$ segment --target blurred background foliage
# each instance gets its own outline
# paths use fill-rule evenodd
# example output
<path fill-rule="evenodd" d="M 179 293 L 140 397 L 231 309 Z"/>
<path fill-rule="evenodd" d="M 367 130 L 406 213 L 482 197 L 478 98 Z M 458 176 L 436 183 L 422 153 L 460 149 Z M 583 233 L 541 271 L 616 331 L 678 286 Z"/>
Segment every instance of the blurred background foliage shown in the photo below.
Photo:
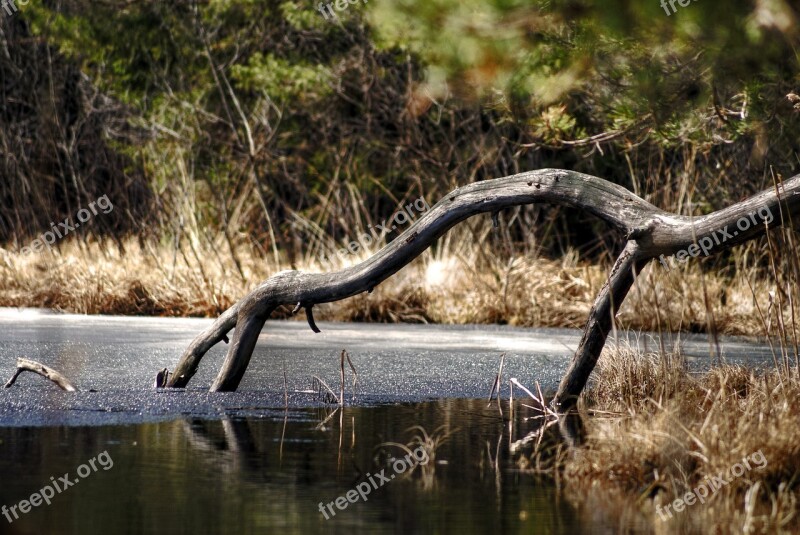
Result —
<path fill-rule="evenodd" d="M 122 237 L 135 236 L 143 242 L 207 244 L 232 256 L 241 273 L 242 250 L 295 265 L 340 247 L 369 225 L 390 216 L 398 204 L 423 196 L 432 204 L 454 186 L 542 167 L 570 168 L 618 182 L 665 209 L 697 214 L 715 210 L 798 172 L 800 12 L 786 0 L 695 1 L 668 15 L 658 1 L 372 0 L 350 4 L 327 21 L 313 4 L 297 1 L 218 0 L 44 1 L 28 3 L 16 17 L 0 17 L 0 148 L 5 156 L 0 171 L 0 240 L 12 250 L 105 193 L 119 209 L 83 229 L 83 239 L 112 238 L 124 249 Z M 568 210 L 534 205 L 505 214 L 503 234 L 489 245 L 500 254 L 562 254 L 574 247 L 590 257 L 606 256 L 618 241 L 590 217 Z M 488 224 L 473 221 L 466 237 Z"/>

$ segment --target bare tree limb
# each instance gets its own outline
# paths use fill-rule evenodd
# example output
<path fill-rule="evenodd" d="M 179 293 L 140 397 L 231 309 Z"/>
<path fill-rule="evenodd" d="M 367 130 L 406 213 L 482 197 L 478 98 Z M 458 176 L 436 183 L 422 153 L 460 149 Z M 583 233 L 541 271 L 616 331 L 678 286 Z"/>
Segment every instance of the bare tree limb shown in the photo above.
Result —
<path fill-rule="evenodd" d="M 611 323 L 611 316 L 619 309 L 632 283 L 633 275 L 652 259 L 688 248 L 719 230 L 731 228 L 729 239 L 714 244 L 711 255 L 766 233 L 767 225 L 754 223 L 745 229 L 737 229 L 737 221 L 759 210 L 768 210 L 773 214 L 800 214 L 800 175 L 724 209 L 699 217 L 679 216 L 661 210 L 624 188 L 599 178 L 568 170 L 544 169 L 471 184 L 454 190 L 433 206 L 402 234 L 371 257 L 358 264 L 330 273 L 308 273 L 291 270 L 281 272 L 268 279 L 220 316 L 212 325 L 197 336 L 184 353 L 168 385 L 174 387 L 184 387 L 194 374 L 204 354 L 236 327 L 223 367 L 212 386 L 211 391 L 231 391 L 236 389 L 246 369 L 264 322 L 277 307 L 287 304 L 305 308 L 312 330 L 315 326 L 310 310 L 316 304 L 338 301 L 371 290 L 413 260 L 456 224 L 480 213 L 495 213 L 505 208 L 534 203 L 547 203 L 580 208 L 599 217 L 618 230 L 627 242 L 591 311 L 581 343 L 556 397 L 554 405 L 563 410 L 572 406 L 585 385 L 605 342 Z M 776 217 L 770 226 L 779 226 L 785 219 Z"/>
<path fill-rule="evenodd" d="M 609 278 L 601 289 L 590 312 L 588 320 L 584 328 L 584 333 L 570 366 L 560 384 L 557 395 L 553 403 L 558 408 L 564 409 L 574 406 L 577 397 L 583 390 L 603 348 L 613 320 L 634 281 L 634 269 L 638 273 L 647 262 L 638 258 L 638 244 L 634 241 L 629 241 L 612 268 Z"/>

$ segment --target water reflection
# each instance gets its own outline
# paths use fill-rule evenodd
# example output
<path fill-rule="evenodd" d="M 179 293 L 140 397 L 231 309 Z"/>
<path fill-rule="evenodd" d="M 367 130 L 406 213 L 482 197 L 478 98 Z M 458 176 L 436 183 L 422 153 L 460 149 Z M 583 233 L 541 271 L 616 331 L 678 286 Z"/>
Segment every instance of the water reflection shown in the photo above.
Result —
<path fill-rule="evenodd" d="M 496 407 L 487 408 L 486 401 L 461 399 L 374 407 L 278 411 L 258 417 L 211 420 L 186 419 L 141 425 L 57 428 L 0 428 L 0 471 L 3 475 L 0 504 L 14 505 L 46 484 L 50 477 L 74 471 L 77 466 L 107 449 L 114 460 L 114 469 L 96 474 L 54 498 L 52 506 L 40 506 L 10 525 L 0 516 L 2 533 L 156 533 L 179 532 L 206 533 L 341 533 L 451 533 L 573 533 L 586 530 L 574 509 L 559 499 L 552 484 L 519 471 L 510 447 L 533 430 L 533 411 L 522 406 L 501 418 Z M 413 446 L 422 442 L 433 446 L 430 463 L 396 478 L 336 514 L 327 521 L 319 511 L 319 503 L 330 503 L 406 453 L 388 442 Z M 550 427 L 545 441 L 559 434 L 558 425 Z"/>

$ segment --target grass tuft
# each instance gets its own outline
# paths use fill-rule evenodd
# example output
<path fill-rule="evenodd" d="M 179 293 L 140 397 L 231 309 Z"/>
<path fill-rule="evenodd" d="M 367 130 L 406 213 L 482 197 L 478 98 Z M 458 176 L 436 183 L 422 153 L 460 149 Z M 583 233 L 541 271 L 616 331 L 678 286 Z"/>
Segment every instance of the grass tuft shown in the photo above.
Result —
<path fill-rule="evenodd" d="M 580 407 L 586 427 L 584 444 L 569 451 L 550 440 L 519 460 L 522 469 L 546 473 L 560 481 L 566 497 L 580 508 L 591 508 L 602 503 L 604 511 L 618 520 L 655 532 L 742 533 L 780 532 L 800 528 L 797 517 L 800 476 L 800 381 L 794 369 L 788 372 L 777 370 L 755 371 L 740 366 L 722 365 L 700 375 L 689 373 L 681 354 L 643 354 L 627 349 L 608 350 L 602 358 L 599 371 Z M 712 493 L 701 503 L 696 501 L 680 512 L 665 507 L 722 474 L 731 481 Z M 738 478 L 728 473 L 735 464 L 743 465 L 746 458 L 751 467 Z"/>

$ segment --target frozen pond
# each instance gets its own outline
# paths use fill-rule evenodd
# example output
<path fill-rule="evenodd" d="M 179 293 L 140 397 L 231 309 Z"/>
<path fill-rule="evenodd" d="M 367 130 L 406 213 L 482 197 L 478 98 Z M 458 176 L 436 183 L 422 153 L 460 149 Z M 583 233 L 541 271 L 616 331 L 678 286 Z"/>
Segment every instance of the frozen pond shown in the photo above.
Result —
<path fill-rule="evenodd" d="M 24 373 L 13 388 L 0 391 L 0 425 L 73 425 L 153 421 L 185 416 L 218 418 L 225 415 L 256 415 L 274 408 L 284 409 L 284 372 L 287 380 L 290 408 L 321 406 L 319 396 L 297 392 L 311 390 L 312 375 L 318 375 L 338 393 L 340 350 L 347 349 L 359 375 L 355 401 L 348 390 L 347 402 L 365 406 L 402 401 L 411 402 L 442 398 L 479 398 L 487 396 L 499 363 L 499 354 L 506 352 L 504 378 L 515 377 L 527 385 L 537 380 L 546 391 L 555 389 L 581 336 L 578 330 L 563 329 L 530 329 L 494 326 L 464 326 L 319 323 L 322 333 L 314 334 L 303 321 L 268 321 L 238 392 L 209 394 L 207 390 L 220 368 L 227 345 L 219 344 L 206 356 L 187 390 L 155 391 L 152 387 L 156 372 L 165 367 L 173 369 L 186 345 L 212 320 L 64 315 L 29 310 L 0 309 L 0 378 L 11 377 L 17 356 L 26 356 L 63 372 L 82 392 L 66 394 L 36 375 Z M 769 347 L 740 340 L 722 339 L 721 350 L 727 361 L 758 365 L 772 363 Z M 680 342 L 692 368 L 703 369 L 713 362 L 707 337 L 699 335 L 683 335 Z M 619 334 L 620 338 L 654 351 L 659 347 L 654 335 Z M 673 340 L 665 340 L 666 347 L 672 347 Z"/>
<path fill-rule="evenodd" d="M 49 364 L 71 378 L 82 391 L 68 394 L 34 374 L 23 374 L 14 387 L 0 390 L 0 503 L 0 533 L 460 533 L 600 533 L 637 532 L 647 527 L 607 522 L 602 511 L 577 509 L 564 500 L 550 481 L 520 472 L 510 444 L 536 429 L 532 412 L 518 404 L 512 418 L 485 401 L 502 352 L 507 354 L 504 376 L 555 389 L 581 334 L 574 330 L 404 325 L 319 324 L 324 333 L 315 335 L 302 322 L 269 322 L 238 392 L 211 394 L 206 391 L 222 363 L 224 344 L 210 352 L 188 390 L 155 391 L 152 386 L 156 370 L 173 367 L 185 346 L 210 320 L 100 317 L 49 314 L 38 311 L 1 310 L 0 315 L 0 371 L 10 377 L 18 355 Z M 347 348 L 359 373 L 358 397 L 342 410 L 329 406 L 308 391 L 314 373 L 336 388 L 338 384 L 338 354 Z M 386 442 L 408 444 L 423 431 L 437 437 L 434 460 L 394 473 L 395 461 L 406 452 Z M 721 345 L 728 362 L 771 363 L 769 348 L 728 339 Z M 682 338 L 692 368 L 709 366 L 709 344 L 703 336 Z M 353 501 L 342 499 L 357 487 L 368 489 L 371 476 L 374 489 Z M 651 336 L 630 336 L 631 343 L 659 347 Z M 290 392 L 288 408 L 284 401 L 284 371 Z M 31 505 L 36 495 L 47 495 L 50 502 Z M 336 499 L 348 505 L 339 510 Z"/>

